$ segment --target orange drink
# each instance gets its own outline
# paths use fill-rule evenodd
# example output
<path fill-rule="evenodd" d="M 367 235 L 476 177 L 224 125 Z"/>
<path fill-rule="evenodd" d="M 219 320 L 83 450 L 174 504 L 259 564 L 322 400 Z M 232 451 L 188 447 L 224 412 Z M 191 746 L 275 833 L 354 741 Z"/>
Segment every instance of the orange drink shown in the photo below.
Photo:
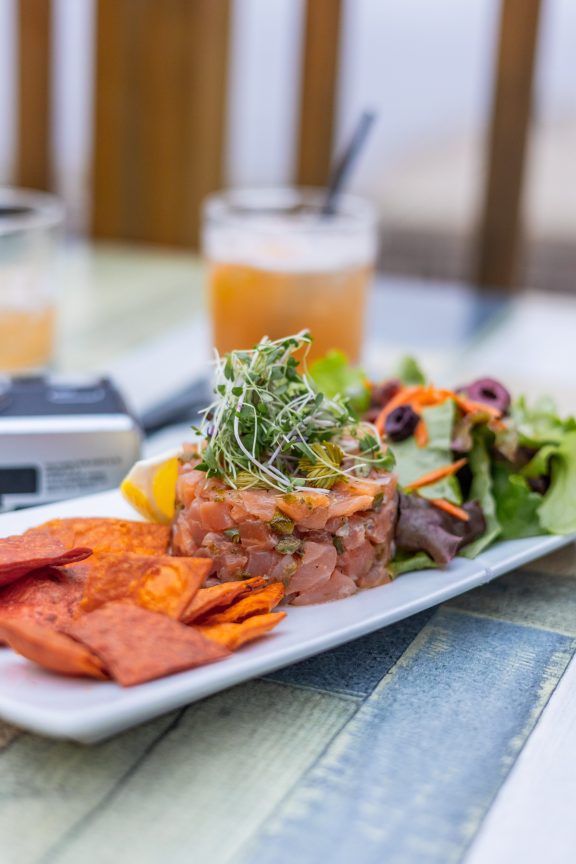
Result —
<path fill-rule="evenodd" d="M 45 366 L 52 353 L 55 312 L 51 305 L 34 311 L 30 310 L 18 310 L 0 309 L 0 369 L 5 372 L 14 372 L 41 368 Z"/>
<path fill-rule="evenodd" d="M 25 190 L 3 189 L 0 193 L 0 372 L 23 372 L 42 369 L 50 361 L 53 350 L 55 314 L 54 293 L 54 266 L 56 242 L 63 216 L 62 208 L 58 201 L 50 196 Z"/>
<path fill-rule="evenodd" d="M 205 207 L 204 248 L 208 264 L 208 289 L 214 344 L 220 353 L 253 346 L 265 335 L 275 339 L 308 328 L 314 336 L 311 357 L 319 356 L 334 348 L 344 351 L 352 361 L 358 360 L 361 351 L 366 298 L 373 271 L 376 248 L 376 221 L 371 206 L 355 198 L 344 196 L 335 215 L 321 216 L 320 209 L 323 196 L 320 190 L 279 189 L 235 191 L 211 197 Z"/>

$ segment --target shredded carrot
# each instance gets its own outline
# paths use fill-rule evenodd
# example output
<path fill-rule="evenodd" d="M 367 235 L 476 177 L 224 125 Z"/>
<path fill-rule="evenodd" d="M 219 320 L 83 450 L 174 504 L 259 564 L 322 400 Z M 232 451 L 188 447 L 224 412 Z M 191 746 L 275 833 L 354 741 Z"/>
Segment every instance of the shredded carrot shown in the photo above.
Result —
<path fill-rule="evenodd" d="M 425 447 L 428 443 L 429 438 L 428 434 L 428 430 L 425 422 L 421 419 L 418 423 L 414 432 L 414 437 L 417 444 L 421 448 Z"/>
<path fill-rule="evenodd" d="M 502 412 L 498 409 L 484 403 L 476 402 L 456 393 L 452 393 L 451 395 L 459 408 L 465 413 L 471 413 L 473 414 L 483 412 L 495 418 L 500 417 Z"/>
<path fill-rule="evenodd" d="M 437 388 L 431 385 L 420 385 L 403 388 L 383 407 L 375 422 L 378 431 L 383 435 L 385 431 L 386 418 L 398 407 L 408 405 L 417 413 L 421 412 L 423 408 L 436 406 L 441 404 L 451 398 L 464 414 L 475 414 L 482 412 L 495 419 L 499 418 L 502 412 L 498 409 L 469 399 L 460 394 L 447 389 Z M 426 438 L 420 446 L 425 446 L 427 442 Z M 421 429 L 419 434 L 423 437 L 424 433 Z"/>
<path fill-rule="evenodd" d="M 420 391 L 416 396 L 416 402 L 421 407 L 430 407 L 438 405 L 445 401 L 451 395 L 450 391 L 441 390 L 431 385 L 420 387 Z"/>
<path fill-rule="evenodd" d="M 433 499 L 428 499 L 430 504 L 452 516 L 460 520 L 467 522 L 470 520 L 470 515 L 463 509 L 443 498 L 437 498 Z"/>
<path fill-rule="evenodd" d="M 499 418 L 494 418 L 489 422 L 489 427 L 494 431 L 506 431 L 508 428 L 507 424 Z"/>
<path fill-rule="evenodd" d="M 466 464 L 467 459 L 463 458 L 455 462 L 434 470 L 423 475 L 419 478 L 406 486 L 406 490 L 415 490 L 430 485 L 456 473 Z"/>
<path fill-rule="evenodd" d="M 375 421 L 375 426 L 382 435 L 384 432 L 385 422 L 388 415 L 398 407 L 402 405 L 408 404 L 417 391 L 418 391 L 422 388 L 415 386 L 402 389 L 390 400 L 386 404 L 383 408 Z"/>
<path fill-rule="evenodd" d="M 431 385 L 421 386 L 422 385 L 404 388 L 384 406 L 377 419 L 375 424 L 381 434 L 384 434 L 385 421 L 389 414 L 397 408 L 404 405 L 410 405 L 417 413 L 425 407 L 431 407 L 440 404 L 452 395 L 449 391 L 439 390 Z"/>

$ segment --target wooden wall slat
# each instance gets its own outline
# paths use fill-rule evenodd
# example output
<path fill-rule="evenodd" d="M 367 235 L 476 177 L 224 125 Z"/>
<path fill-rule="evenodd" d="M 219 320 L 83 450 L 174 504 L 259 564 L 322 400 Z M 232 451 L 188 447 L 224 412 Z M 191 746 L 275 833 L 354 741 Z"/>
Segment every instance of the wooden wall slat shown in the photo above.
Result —
<path fill-rule="evenodd" d="M 186 139 L 189 150 L 194 152 L 194 157 L 189 163 L 186 192 L 188 202 L 194 194 L 201 199 L 211 192 L 222 187 L 224 175 L 225 143 L 227 108 L 228 74 L 230 51 L 231 5 L 230 0 L 197 0 L 188 6 L 191 23 L 191 32 L 196 35 L 192 49 L 194 54 L 189 73 L 190 88 L 188 98 L 189 109 L 185 114 L 187 125 Z M 199 232 L 200 214 L 197 206 L 192 206 L 189 213 L 190 229 L 193 234 Z M 204 140 L 204 146 L 194 149 L 194 142 Z"/>
<path fill-rule="evenodd" d="M 184 226 L 187 213 L 186 202 L 182 193 L 188 161 L 186 151 L 184 96 L 187 87 L 185 47 L 191 40 L 187 11 L 178 0 L 165 0 L 161 3 L 150 2 L 141 22 L 142 26 L 136 48 L 133 98 L 137 99 L 142 108 L 133 116 L 135 124 L 133 146 L 138 154 L 139 189 L 134 192 L 138 205 L 136 236 L 167 244 L 181 242 L 180 226 Z"/>
<path fill-rule="evenodd" d="M 15 165 L 15 178 L 17 185 L 42 190 L 50 190 L 52 183 L 51 156 L 51 38 L 52 0 L 19 0 L 17 8 L 18 50 L 17 83 L 17 147 Z"/>
<path fill-rule="evenodd" d="M 92 219 L 94 232 L 114 237 L 122 236 L 123 230 L 129 233 L 127 225 L 131 211 L 130 207 L 132 172 L 125 169 L 125 155 L 130 146 L 126 124 L 130 115 L 129 98 L 131 87 L 128 75 L 130 67 L 129 57 L 130 5 L 124 0 L 97 0 L 94 100 Z"/>
<path fill-rule="evenodd" d="M 541 2 L 537 0 L 502 0 L 498 56 L 488 148 L 488 171 L 478 239 L 476 282 L 482 286 L 495 287 L 511 290 L 516 286 L 521 238 L 522 191 L 530 126 L 533 83 Z"/>
<path fill-rule="evenodd" d="M 305 185 L 325 185 L 328 179 L 332 157 L 334 127 L 335 123 L 342 9 L 342 0 L 307 0 L 306 7 L 302 81 L 301 88 L 297 176 L 298 183 Z"/>
<path fill-rule="evenodd" d="M 197 245 L 199 229 L 199 209 L 202 198 L 222 184 L 230 15 L 230 0 L 98 0 L 92 228 L 96 236 L 179 245 Z"/>

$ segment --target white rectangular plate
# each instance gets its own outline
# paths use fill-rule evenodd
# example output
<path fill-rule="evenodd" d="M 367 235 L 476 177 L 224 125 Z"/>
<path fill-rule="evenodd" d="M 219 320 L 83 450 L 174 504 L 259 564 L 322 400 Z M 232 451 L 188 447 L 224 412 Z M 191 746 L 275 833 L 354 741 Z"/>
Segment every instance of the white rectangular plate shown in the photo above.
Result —
<path fill-rule="evenodd" d="M 61 677 L 46 672 L 6 648 L 0 649 L 0 717 L 19 726 L 41 734 L 90 743 L 246 680 L 275 670 L 376 630 L 487 582 L 501 574 L 568 544 L 574 537 L 537 537 L 529 539 L 498 544 L 474 561 L 456 559 L 447 569 L 415 572 L 404 575 L 389 585 L 361 592 L 351 598 L 315 606 L 289 608 L 287 617 L 273 633 L 239 651 L 222 662 L 124 690 L 115 684 Z M 134 513 L 115 491 L 0 516 L 0 537 L 18 533 L 51 518 L 77 516 L 107 516 L 134 519 Z"/>

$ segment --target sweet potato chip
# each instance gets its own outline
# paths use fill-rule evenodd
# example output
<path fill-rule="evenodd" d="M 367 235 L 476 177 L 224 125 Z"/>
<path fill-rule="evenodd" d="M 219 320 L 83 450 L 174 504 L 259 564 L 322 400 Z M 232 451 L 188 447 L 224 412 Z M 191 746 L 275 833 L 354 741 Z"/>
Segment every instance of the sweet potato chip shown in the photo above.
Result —
<path fill-rule="evenodd" d="M 85 572 L 82 564 L 61 569 L 45 568 L 35 571 L 0 589 L 0 622 L 8 619 L 35 623 L 58 627 L 72 620 L 78 609 L 84 590 Z"/>
<path fill-rule="evenodd" d="M 127 602 L 111 603 L 81 617 L 66 629 L 68 633 L 99 656 L 110 675 L 122 686 L 130 686 L 213 662 L 229 655 L 225 646 L 206 638 L 194 628 L 182 624 L 164 615 L 149 611 Z"/>
<path fill-rule="evenodd" d="M 280 583 L 272 583 L 261 589 L 254 591 L 239 599 L 227 608 L 213 613 L 201 619 L 201 625 L 210 625 L 230 623 L 238 623 L 251 616 L 271 612 L 281 601 L 285 593 L 284 586 Z"/>
<path fill-rule="evenodd" d="M 79 544 L 65 544 L 44 530 L 39 530 L 34 534 L 15 535 L 0 539 L 0 586 L 8 584 L 35 570 L 48 566 L 66 565 L 86 558 L 91 555 L 91 549 Z"/>
<path fill-rule="evenodd" d="M 86 676 L 103 680 L 107 677 L 100 659 L 87 648 L 66 634 L 57 632 L 49 627 L 30 622 L 3 620 L 0 624 L 0 637 L 16 652 L 45 668 L 63 675 Z"/>
<path fill-rule="evenodd" d="M 263 587 L 266 583 L 263 577 L 254 577 L 246 580 L 226 582 L 206 588 L 201 588 L 180 616 L 180 620 L 188 624 L 198 620 L 215 610 L 224 609 L 236 600 L 257 589 Z"/>
<path fill-rule="evenodd" d="M 286 616 L 285 611 L 260 615 L 255 615 L 239 623 L 228 623 L 209 625 L 198 624 L 194 625 L 194 629 L 198 630 L 205 636 L 219 644 L 233 651 L 248 642 L 253 641 L 276 627 Z"/>
<path fill-rule="evenodd" d="M 23 536 L 30 536 L 38 532 L 48 531 L 52 537 L 61 541 L 65 547 L 86 546 L 98 553 L 127 552 L 144 555 L 161 555 L 167 553 L 170 537 L 170 527 L 153 523 L 102 517 L 103 518 L 72 518 L 52 520 L 36 528 L 31 529 Z"/>
<path fill-rule="evenodd" d="M 89 612 L 111 601 L 128 599 L 147 609 L 178 618 L 191 601 L 205 579 L 211 566 L 211 559 L 203 558 L 139 555 L 124 552 L 104 555 L 95 555 L 85 566 L 87 577 L 81 608 L 83 612 Z"/>

